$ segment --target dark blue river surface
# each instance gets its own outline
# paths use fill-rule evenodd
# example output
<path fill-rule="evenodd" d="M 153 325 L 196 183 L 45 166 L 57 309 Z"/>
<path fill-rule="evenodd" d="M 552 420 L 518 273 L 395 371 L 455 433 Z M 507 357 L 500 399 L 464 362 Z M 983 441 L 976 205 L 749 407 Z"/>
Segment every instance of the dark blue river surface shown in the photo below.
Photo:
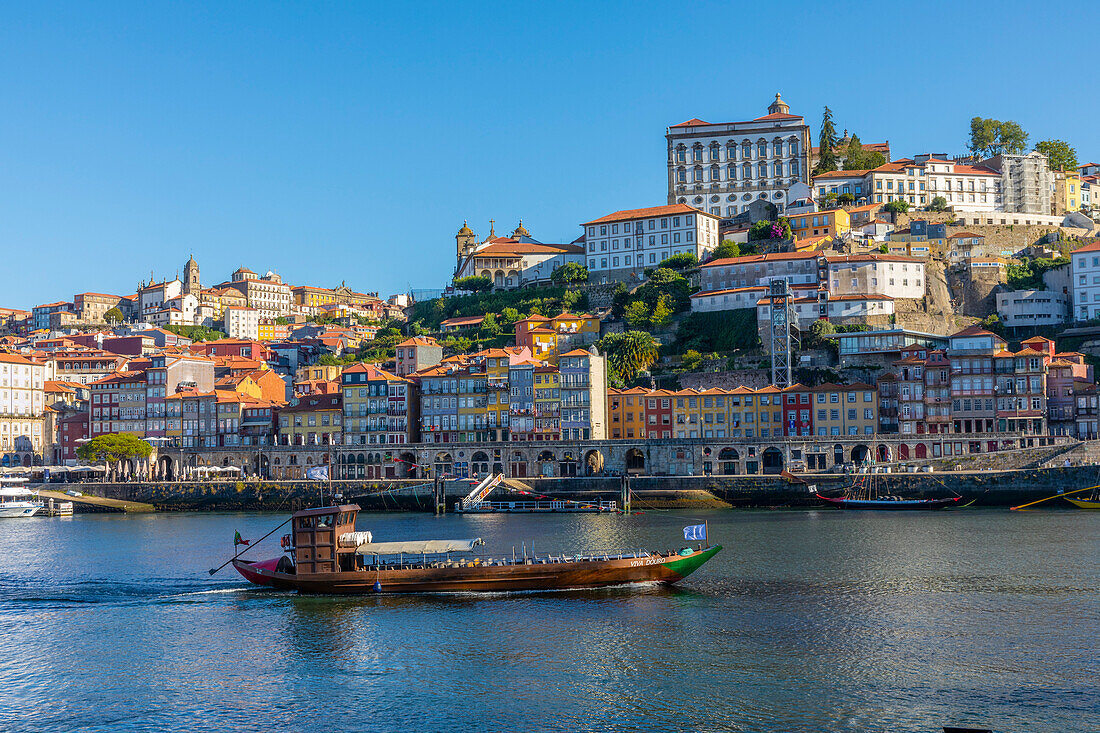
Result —
<path fill-rule="evenodd" d="M 938 731 L 946 723 L 1006 731 L 1100 731 L 1100 513 L 1050 510 L 1021 513 L 966 510 L 922 515 L 826 512 L 702 512 L 725 551 L 675 589 L 652 587 L 505 595 L 306 597 L 251 588 L 228 567 L 212 578 L 205 572 L 231 554 L 233 531 L 254 539 L 286 518 L 275 514 L 88 515 L 67 519 L 4 520 L 0 525 L 0 731 L 530 731 Z M 499 553 L 529 541 L 540 551 L 681 546 L 685 519 L 667 512 L 632 515 L 489 516 L 360 515 L 358 528 L 372 530 L 376 540 L 481 537 Z M 271 539 L 250 554 L 262 559 L 279 553 Z"/>

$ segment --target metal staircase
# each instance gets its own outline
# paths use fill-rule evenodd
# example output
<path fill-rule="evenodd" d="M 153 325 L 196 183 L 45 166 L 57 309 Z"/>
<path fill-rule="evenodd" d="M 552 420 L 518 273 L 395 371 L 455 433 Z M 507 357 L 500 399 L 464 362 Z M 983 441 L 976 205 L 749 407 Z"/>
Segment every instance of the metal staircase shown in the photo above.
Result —
<path fill-rule="evenodd" d="M 499 484 L 504 479 L 503 474 L 490 474 L 477 485 L 462 501 L 462 509 L 465 510 L 483 501 Z"/>

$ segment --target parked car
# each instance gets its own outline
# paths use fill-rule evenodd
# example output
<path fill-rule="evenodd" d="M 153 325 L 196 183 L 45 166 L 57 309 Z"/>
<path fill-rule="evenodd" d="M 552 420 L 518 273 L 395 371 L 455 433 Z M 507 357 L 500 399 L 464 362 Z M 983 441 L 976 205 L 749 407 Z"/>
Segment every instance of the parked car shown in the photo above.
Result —
<path fill-rule="evenodd" d="M 74 497 L 79 497 L 83 496 L 82 492 L 70 489 L 70 490 L 66 491 L 66 495 Z"/>

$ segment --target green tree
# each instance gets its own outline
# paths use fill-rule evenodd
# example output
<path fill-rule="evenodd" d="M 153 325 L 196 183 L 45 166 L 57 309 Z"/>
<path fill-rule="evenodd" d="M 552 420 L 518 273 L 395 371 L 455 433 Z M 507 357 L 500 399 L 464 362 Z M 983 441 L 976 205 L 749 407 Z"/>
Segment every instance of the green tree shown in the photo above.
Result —
<path fill-rule="evenodd" d="M 281 316 L 275 317 L 275 323 L 278 325 L 288 325 L 290 322 L 288 318 Z"/>
<path fill-rule="evenodd" d="M 501 321 L 507 324 L 513 324 L 525 317 L 516 308 L 512 307 L 505 307 L 501 312 Z"/>
<path fill-rule="evenodd" d="M 826 344 L 828 340 L 827 337 L 836 333 L 836 326 L 828 320 L 820 319 L 813 322 L 810 326 L 808 344 L 812 347 L 817 348 Z"/>
<path fill-rule="evenodd" d="M 818 173 L 838 170 L 837 161 L 836 146 L 837 138 L 832 112 L 826 105 L 824 109 L 821 128 L 819 136 L 819 144 L 818 165 L 814 172 Z"/>
<path fill-rule="evenodd" d="M 701 353 L 693 349 L 689 349 L 682 357 L 681 364 L 685 371 L 692 372 L 698 370 L 702 362 L 702 357 Z"/>
<path fill-rule="evenodd" d="M 731 240 L 725 240 L 719 245 L 718 245 L 712 253 L 712 259 L 722 259 L 736 257 L 740 256 L 741 252 L 739 244 Z"/>
<path fill-rule="evenodd" d="M 657 302 L 653 307 L 650 317 L 650 326 L 654 328 L 659 328 L 668 324 L 673 314 L 672 305 L 672 298 L 670 294 L 666 293 L 662 293 L 658 298 Z"/>
<path fill-rule="evenodd" d="M 560 285 L 567 285 L 585 282 L 589 279 L 589 273 L 587 267 L 575 262 L 569 262 L 553 272 L 551 276 L 551 281 Z"/>
<path fill-rule="evenodd" d="M 490 313 L 485 315 L 479 330 L 483 333 L 491 337 L 496 336 L 501 334 L 502 328 L 494 314 Z"/>
<path fill-rule="evenodd" d="M 879 252 L 883 254 L 888 254 L 889 252 L 889 247 L 887 243 L 882 243 L 879 247 Z"/>
<path fill-rule="evenodd" d="M 853 134 L 844 153 L 844 170 L 870 170 L 885 164 L 885 157 L 879 152 L 865 150 L 857 135 Z"/>
<path fill-rule="evenodd" d="M 640 372 L 647 370 L 656 362 L 658 354 L 658 343 L 649 332 L 633 330 L 624 332 L 608 334 L 597 342 L 597 349 L 607 356 L 609 375 L 614 383 L 623 385 L 633 382 Z"/>
<path fill-rule="evenodd" d="M 935 212 L 942 212 L 947 210 L 947 202 L 944 196 L 934 196 L 932 199 L 928 209 Z"/>
<path fill-rule="evenodd" d="M 896 199 L 884 205 L 885 210 L 892 213 L 904 213 L 908 211 L 911 205 L 906 201 L 902 199 Z"/>
<path fill-rule="evenodd" d="M 80 446 L 77 450 L 77 454 L 80 459 L 90 463 L 98 463 L 102 462 L 111 463 L 127 459 L 142 458 L 147 458 L 152 451 L 152 446 L 140 438 L 130 433 L 117 433 L 97 436 Z"/>
<path fill-rule="evenodd" d="M 1047 156 L 1051 170 L 1076 171 L 1078 164 L 1076 150 L 1065 141 L 1058 139 L 1053 139 L 1037 142 L 1033 150 Z"/>
<path fill-rule="evenodd" d="M 686 252 L 676 254 L 664 259 L 658 264 L 658 268 L 664 268 L 682 271 L 697 266 L 699 261 L 695 254 L 690 252 Z"/>
<path fill-rule="evenodd" d="M 104 320 L 110 324 L 117 324 L 123 322 L 123 314 L 118 307 L 113 307 L 104 313 Z"/>
<path fill-rule="evenodd" d="M 837 199 L 837 203 L 841 206 L 848 206 L 853 204 L 855 200 L 853 194 L 849 193 L 841 193 Z"/>
<path fill-rule="evenodd" d="M 763 240 L 784 239 L 791 237 L 791 229 L 788 219 L 780 217 L 778 221 L 774 222 L 762 220 L 751 226 L 748 233 L 748 240 L 751 242 Z"/>
<path fill-rule="evenodd" d="M 635 300 L 628 304 L 624 312 L 624 319 L 629 327 L 635 329 L 639 329 L 646 328 L 650 323 L 651 312 L 644 300 Z"/>
<path fill-rule="evenodd" d="M 985 157 L 992 157 L 1003 153 L 1014 154 L 1019 154 L 1025 151 L 1028 135 L 1016 121 L 1002 121 L 990 118 L 973 117 L 971 121 L 970 138 L 969 148 L 973 154 Z"/>
<path fill-rule="evenodd" d="M 577 290 L 568 290 L 562 296 L 562 306 L 564 311 L 573 312 L 584 310 L 587 308 L 587 294 Z"/>
<path fill-rule="evenodd" d="M 467 276 L 469 277 L 458 278 L 454 280 L 454 286 L 456 290 L 474 293 L 490 291 L 493 287 L 493 283 L 490 278 L 483 276 Z"/>

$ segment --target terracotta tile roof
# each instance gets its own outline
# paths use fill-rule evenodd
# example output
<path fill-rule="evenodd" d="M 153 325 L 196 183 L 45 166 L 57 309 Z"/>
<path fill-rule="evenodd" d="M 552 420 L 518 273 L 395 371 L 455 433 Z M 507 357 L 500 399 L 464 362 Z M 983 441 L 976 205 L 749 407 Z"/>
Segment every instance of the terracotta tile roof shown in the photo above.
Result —
<path fill-rule="evenodd" d="M 596 224 L 632 220 L 642 218 L 684 214 L 700 214 L 716 219 L 721 218 L 684 204 L 674 204 L 669 205 L 618 211 L 583 224 L 585 226 Z"/>
<path fill-rule="evenodd" d="M 470 316 L 466 317 L 458 317 L 445 320 L 441 322 L 440 326 L 453 326 L 476 325 L 482 323 L 484 320 L 485 316 Z"/>
<path fill-rule="evenodd" d="M 993 336 L 999 339 L 996 335 L 991 332 L 976 325 L 972 325 L 962 330 L 950 335 L 949 338 L 979 336 Z"/>
<path fill-rule="evenodd" d="M 849 263 L 874 261 L 885 262 L 922 263 L 923 259 L 902 255 L 885 254 L 870 252 L 865 253 L 848 255 L 829 255 L 825 257 L 828 263 Z"/>
<path fill-rule="evenodd" d="M 821 179 L 839 178 L 862 177 L 866 175 L 870 169 L 843 170 L 823 172 L 812 177 L 815 182 Z"/>
<path fill-rule="evenodd" d="M 410 346 L 439 346 L 438 342 L 432 337 L 415 336 L 405 340 L 396 345 L 399 347 Z"/>
<path fill-rule="evenodd" d="M 360 362 L 343 370 L 343 374 L 366 373 L 369 380 L 373 380 L 377 379 L 390 381 L 407 382 L 408 380 L 382 369 L 376 365 Z"/>
<path fill-rule="evenodd" d="M 1091 252 L 1100 250 L 1100 239 L 1099 239 L 1084 246 L 1074 250 L 1069 254 L 1075 254 L 1085 252 Z"/>
<path fill-rule="evenodd" d="M 475 257 L 483 255 L 502 254 L 549 254 L 566 253 L 575 254 L 584 252 L 583 247 L 571 244 L 548 244 L 533 242 L 521 242 L 513 239 L 501 237 L 493 240 L 487 245 L 473 252 L 471 256 Z"/>
<path fill-rule="evenodd" d="M 705 125 L 711 124 L 697 118 L 693 118 L 684 122 L 670 126 L 673 128 L 686 127 Z"/>
<path fill-rule="evenodd" d="M 299 398 L 297 404 L 292 404 L 282 408 L 281 412 L 301 412 L 319 410 L 340 410 L 342 407 L 342 393 L 337 392 L 328 394 L 314 394 L 303 396 Z"/>
<path fill-rule="evenodd" d="M 784 252 L 782 253 L 774 253 L 750 255 L 713 260 L 702 265 L 703 268 L 764 262 L 796 260 L 817 259 L 819 255 L 814 252 Z"/>
<path fill-rule="evenodd" d="M 743 287 L 706 291 L 700 291 L 689 296 L 690 298 L 705 297 L 740 292 L 766 291 L 768 289 L 764 286 L 749 286 Z"/>
<path fill-rule="evenodd" d="M 773 113 L 753 119 L 754 122 L 765 121 L 798 120 L 803 118 L 802 116 L 783 113 Z"/>

